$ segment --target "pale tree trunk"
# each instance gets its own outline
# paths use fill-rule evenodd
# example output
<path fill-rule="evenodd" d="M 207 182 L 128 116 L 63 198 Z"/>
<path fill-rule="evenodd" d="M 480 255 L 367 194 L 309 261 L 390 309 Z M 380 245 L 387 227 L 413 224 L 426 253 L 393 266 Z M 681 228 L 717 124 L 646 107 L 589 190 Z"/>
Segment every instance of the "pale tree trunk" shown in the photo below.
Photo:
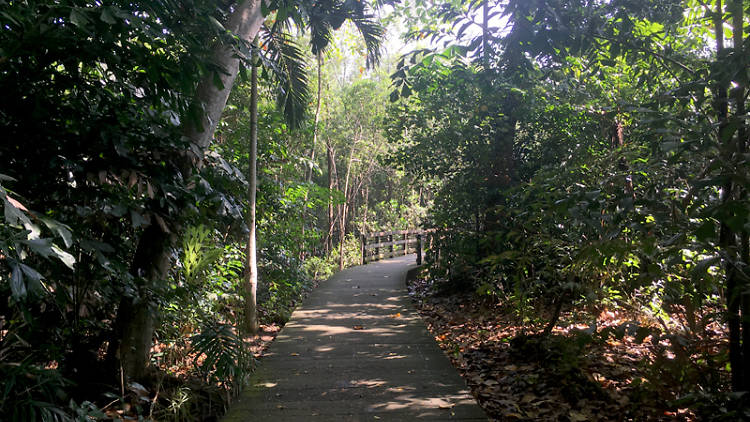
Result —
<path fill-rule="evenodd" d="M 352 146 L 346 168 L 344 188 L 343 192 L 344 194 L 344 201 L 341 207 L 340 218 L 340 237 L 339 266 L 339 270 L 343 270 L 344 266 L 344 262 L 346 231 L 346 221 L 348 198 L 348 187 L 354 153 L 354 147 Z"/>
<path fill-rule="evenodd" d="M 363 209 L 364 207 L 363 215 L 362 232 L 363 234 L 367 233 L 367 222 L 369 202 L 369 185 L 365 187 L 363 198 Z"/>
<path fill-rule="evenodd" d="M 161 225 L 152 223 L 140 236 L 131 268 L 132 275 L 143 279 L 141 292 L 135 297 L 123 297 L 117 311 L 114 336 L 108 349 L 108 360 L 117 365 L 127 379 L 140 379 L 146 374 L 157 312 L 156 306 L 148 295 L 149 285 L 161 283 L 167 278 L 170 265 L 171 238 Z M 206 75 L 197 88 L 194 104 L 199 111 L 200 124 L 184 123 L 184 133 L 198 151 L 186 150 L 183 156 L 177 159 L 184 177 L 189 178 L 195 165 L 202 166 L 202 154 L 209 146 L 239 69 L 239 60 L 231 47 L 218 44 L 212 61 L 226 71 L 217 75 L 223 87 L 216 87 L 212 73 Z M 229 18 L 226 28 L 245 41 L 250 41 L 256 36 L 263 22 L 260 0 L 247 0 L 240 3 Z"/>
<path fill-rule="evenodd" d="M 317 75 L 318 79 L 317 84 L 317 94 L 316 107 L 314 117 L 314 123 L 312 143 L 310 153 L 310 166 L 305 168 L 305 181 L 309 185 L 312 179 L 314 164 L 319 127 L 322 89 L 322 53 L 320 50 L 317 54 Z M 305 228 L 307 217 L 306 206 L 302 211 L 302 225 L 301 230 L 302 238 L 303 242 L 305 238 Z M 305 254 L 304 247 L 299 256 L 304 260 Z M 307 203 L 308 197 L 308 193 L 306 190 L 304 197 L 305 204 Z"/>
<path fill-rule="evenodd" d="M 334 181 L 333 176 L 335 165 L 335 160 L 333 147 L 330 143 L 330 140 L 327 140 L 326 145 L 327 152 L 328 176 L 328 187 L 329 191 L 328 202 L 328 231 L 326 241 L 326 256 L 331 256 L 333 242 L 334 220 L 333 200 L 331 192 L 334 190 Z"/>
<path fill-rule="evenodd" d="M 317 75 L 318 79 L 317 84 L 317 96 L 315 113 L 314 118 L 313 138 L 310 155 L 310 166 L 306 174 L 306 182 L 310 182 L 312 178 L 313 168 L 315 156 L 315 151 L 317 143 L 319 128 L 320 115 L 322 91 L 322 52 L 319 51 L 317 55 Z"/>
<path fill-rule="evenodd" d="M 257 167 L 258 97 L 258 66 L 254 55 L 251 73 L 251 116 L 250 129 L 251 135 L 250 144 L 248 185 L 248 195 L 249 207 L 247 215 L 247 225 L 249 229 L 246 253 L 246 263 L 243 283 L 244 305 L 244 329 L 250 334 L 254 335 L 258 333 L 259 327 L 257 312 L 257 287 L 258 281 L 256 235 L 256 213 Z M 254 48 L 258 46 L 256 37 Z"/>

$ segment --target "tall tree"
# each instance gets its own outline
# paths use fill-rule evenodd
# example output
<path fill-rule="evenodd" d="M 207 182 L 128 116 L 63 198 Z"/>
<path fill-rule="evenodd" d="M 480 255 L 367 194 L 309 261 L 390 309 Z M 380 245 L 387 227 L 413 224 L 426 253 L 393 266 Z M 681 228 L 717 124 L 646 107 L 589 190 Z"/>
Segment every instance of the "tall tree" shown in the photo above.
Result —
<path fill-rule="evenodd" d="M 258 278 L 256 236 L 257 153 L 258 129 L 258 67 L 257 58 L 258 40 L 256 35 L 253 45 L 253 59 L 251 65 L 251 89 L 250 132 L 248 173 L 248 206 L 246 223 L 249 230 L 246 251 L 246 264 L 244 274 L 244 321 L 247 332 L 253 335 L 257 334 L 259 327 L 257 311 L 257 294 Z"/>

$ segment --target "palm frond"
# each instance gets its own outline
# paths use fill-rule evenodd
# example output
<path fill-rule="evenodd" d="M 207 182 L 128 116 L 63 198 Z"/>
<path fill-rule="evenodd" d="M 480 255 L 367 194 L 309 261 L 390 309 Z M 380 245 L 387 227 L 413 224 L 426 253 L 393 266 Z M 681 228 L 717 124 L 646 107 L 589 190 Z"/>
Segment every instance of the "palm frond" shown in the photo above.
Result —
<path fill-rule="evenodd" d="M 302 123 L 309 98 L 308 86 L 307 67 L 302 50 L 289 34 L 266 29 L 263 33 L 262 41 L 265 48 L 261 57 L 267 68 L 274 73 L 277 102 L 278 107 L 283 111 L 288 124 L 292 127 L 297 127 Z"/>
<path fill-rule="evenodd" d="M 358 16 L 351 16 L 350 18 L 362 36 L 367 52 L 367 59 L 366 63 L 368 68 L 374 67 L 379 62 L 380 54 L 380 48 L 384 35 L 384 28 L 374 20 L 374 16 L 366 13 L 359 13 Z"/>
<path fill-rule="evenodd" d="M 326 48 L 332 40 L 333 28 L 328 21 L 311 21 L 309 26 L 311 34 L 310 38 L 311 50 L 314 55 L 316 55 L 320 52 L 326 49 Z"/>
<path fill-rule="evenodd" d="M 244 378 L 251 370 L 255 359 L 246 351 L 246 346 L 241 338 L 230 325 L 212 322 L 202 324 L 201 332 L 192 337 L 192 346 L 197 353 L 195 359 L 196 365 L 207 379 L 214 381 L 219 380 L 228 380 L 233 383 L 241 384 Z M 203 357 L 203 361 L 198 365 L 199 357 Z"/>

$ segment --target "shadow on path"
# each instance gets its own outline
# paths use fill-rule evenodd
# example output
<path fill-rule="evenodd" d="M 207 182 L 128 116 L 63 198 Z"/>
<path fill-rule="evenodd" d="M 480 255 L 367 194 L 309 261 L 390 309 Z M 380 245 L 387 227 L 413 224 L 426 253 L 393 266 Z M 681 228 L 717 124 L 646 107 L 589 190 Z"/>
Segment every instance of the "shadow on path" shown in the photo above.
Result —
<path fill-rule="evenodd" d="M 224 421 L 270 421 L 277 422 L 302 420 L 341 421 L 407 421 L 415 419 L 434 421 L 450 420 L 471 421 L 486 421 L 487 417 L 471 396 L 463 381 L 431 337 L 408 297 L 405 284 L 407 270 L 414 268 L 415 256 L 410 255 L 344 270 L 322 283 L 296 311 L 272 344 L 252 378 L 251 385 L 231 408 Z"/>

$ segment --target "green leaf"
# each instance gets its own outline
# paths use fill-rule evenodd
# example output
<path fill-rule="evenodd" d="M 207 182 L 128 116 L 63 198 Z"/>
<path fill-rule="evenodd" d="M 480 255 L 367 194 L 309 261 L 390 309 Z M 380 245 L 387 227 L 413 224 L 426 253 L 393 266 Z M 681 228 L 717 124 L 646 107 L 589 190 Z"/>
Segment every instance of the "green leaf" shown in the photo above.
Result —
<path fill-rule="evenodd" d="M 716 234 L 716 226 L 714 222 L 709 219 L 699 226 L 695 231 L 695 235 L 698 241 L 703 242 L 710 240 L 715 238 Z"/>
<path fill-rule="evenodd" d="M 69 248 L 72 244 L 72 233 L 69 227 L 63 224 L 51 219 L 44 217 L 40 217 L 40 219 L 48 228 L 54 232 L 63 239 L 66 248 Z"/>
<path fill-rule="evenodd" d="M 402 96 L 400 97 L 407 97 L 411 94 L 411 90 L 405 83 L 402 87 L 400 95 Z"/>
<path fill-rule="evenodd" d="M 82 11 L 77 8 L 71 9 L 70 19 L 72 23 L 76 26 L 83 28 L 90 23 L 88 18 Z"/>
<path fill-rule="evenodd" d="M 223 90 L 224 89 L 224 85 L 218 72 L 213 72 L 212 77 L 213 75 L 213 83 L 215 87 L 219 90 Z"/>
<path fill-rule="evenodd" d="M 226 30 L 224 26 L 216 19 L 212 16 L 208 16 L 209 20 L 215 29 L 219 32 L 226 32 Z"/>
<path fill-rule="evenodd" d="M 18 300 L 26 296 L 26 287 L 23 281 L 22 271 L 18 265 L 11 264 L 12 268 L 11 280 L 10 285 L 11 289 L 11 293 L 14 299 Z"/>
<path fill-rule="evenodd" d="M 61 262 L 71 269 L 74 269 L 75 262 L 75 258 L 69 253 L 61 249 L 56 245 L 52 244 L 51 249 L 52 251 Z"/>
<path fill-rule="evenodd" d="M 26 277 L 28 281 L 26 288 L 28 292 L 35 293 L 39 293 L 43 291 L 40 281 L 44 278 L 41 274 L 34 269 L 22 263 L 19 263 L 20 268 Z"/>
<path fill-rule="evenodd" d="M 39 281 L 44 278 L 41 274 L 34 269 L 22 263 L 19 263 L 19 266 L 23 273 L 29 278 L 36 281 Z"/>
<path fill-rule="evenodd" d="M 149 224 L 150 220 L 149 218 L 143 216 L 139 213 L 135 211 L 131 210 L 131 219 L 133 227 L 136 228 L 143 226 L 147 226 Z"/>
<path fill-rule="evenodd" d="M 35 253 L 43 257 L 48 258 L 54 254 L 52 247 L 52 243 L 51 239 L 47 238 L 41 238 L 37 239 L 24 240 L 20 242 L 26 245 Z"/>
<path fill-rule="evenodd" d="M 24 212 L 20 209 L 6 197 L 3 198 L 4 213 L 5 221 L 10 225 L 17 225 L 21 224 L 26 225 L 31 225 L 31 222 Z"/>
<path fill-rule="evenodd" d="M 117 21 L 115 17 L 112 13 L 110 9 L 110 7 L 104 7 L 100 16 L 100 19 L 104 22 L 108 24 L 113 25 L 117 23 Z"/>

